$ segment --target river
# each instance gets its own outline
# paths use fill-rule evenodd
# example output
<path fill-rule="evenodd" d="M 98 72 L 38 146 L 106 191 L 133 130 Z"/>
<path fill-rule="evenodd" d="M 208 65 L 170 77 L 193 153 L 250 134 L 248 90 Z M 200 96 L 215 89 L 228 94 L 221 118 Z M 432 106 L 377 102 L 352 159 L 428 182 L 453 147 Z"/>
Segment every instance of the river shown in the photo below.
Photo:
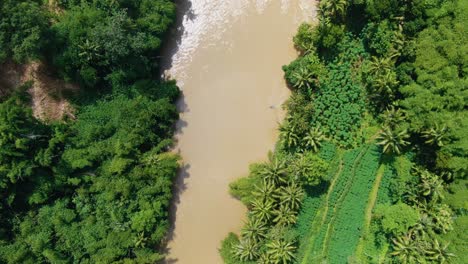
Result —
<path fill-rule="evenodd" d="M 192 0 L 179 2 L 179 37 L 171 50 L 166 51 L 166 75 L 176 79 L 184 94 L 178 104 L 182 116 L 177 126 L 175 151 L 179 152 L 182 157 L 184 164 L 176 183 L 175 197 L 171 211 L 172 227 L 169 238 L 167 263 L 194 264 L 212 264 L 223 263 L 218 253 L 222 239 L 231 231 L 238 232 L 245 217 L 246 207 L 228 194 L 228 184 L 237 178 L 247 175 L 249 163 L 266 160 L 268 151 L 274 149 L 278 125 L 284 114 L 280 105 L 288 98 L 289 92 L 284 82 L 281 66 L 288 63 L 298 55 L 292 45 L 292 38 L 299 24 L 314 17 L 315 9 L 314 2 L 309 0 Z"/>

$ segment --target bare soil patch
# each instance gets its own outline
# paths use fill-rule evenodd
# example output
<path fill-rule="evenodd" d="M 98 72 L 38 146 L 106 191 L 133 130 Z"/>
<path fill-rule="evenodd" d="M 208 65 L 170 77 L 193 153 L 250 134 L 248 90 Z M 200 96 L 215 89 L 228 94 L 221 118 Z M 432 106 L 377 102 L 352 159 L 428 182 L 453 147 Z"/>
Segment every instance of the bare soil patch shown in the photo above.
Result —
<path fill-rule="evenodd" d="M 74 119 L 74 110 L 70 103 L 66 98 L 66 94 L 76 93 L 79 87 L 74 84 L 68 83 L 55 77 L 50 74 L 50 70 L 43 62 L 33 62 L 22 65 L 9 61 L 0 65 L 0 97 L 6 96 L 18 87 L 30 81 L 32 86 L 27 90 L 31 97 L 31 106 L 33 111 L 33 115 L 37 118 L 47 122 L 61 120 L 66 117 Z"/>

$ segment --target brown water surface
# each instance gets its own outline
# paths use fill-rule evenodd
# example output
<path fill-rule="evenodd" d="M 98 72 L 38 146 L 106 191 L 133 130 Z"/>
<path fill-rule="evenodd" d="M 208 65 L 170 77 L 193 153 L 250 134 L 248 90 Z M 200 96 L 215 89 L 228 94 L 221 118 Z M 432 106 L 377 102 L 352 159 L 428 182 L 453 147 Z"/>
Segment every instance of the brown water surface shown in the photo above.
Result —
<path fill-rule="evenodd" d="M 228 185 L 236 178 L 247 175 L 249 163 L 262 161 L 266 159 L 268 151 L 273 149 L 277 136 L 277 127 L 283 116 L 281 105 L 287 98 L 289 93 L 284 81 L 281 66 L 288 63 L 297 56 L 292 44 L 292 37 L 305 12 L 299 8 L 299 1 L 289 0 L 288 9 L 284 8 L 285 1 L 274 1 L 267 3 L 261 11 L 255 8 L 255 3 L 251 3 L 251 8 L 246 8 L 241 15 L 224 20 L 222 27 L 224 31 L 205 32 L 193 54 L 183 65 L 172 65 L 171 75 L 180 82 L 184 94 L 179 104 L 181 119 L 178 124 L 177 143 L 176 150 L 182 155 L 184 167 L 178 178 L 176 196 L 172 211 L 174 224 L 169 243 L 167 263 L 194 264 L 211 264 L 222 263 L 218 250 L 221 242 L 229 232 L 238 232 L 245 217 L 246 208 L 239 202 L 228 194 Z M 309 10 L 311 18 L 314 13 Z"/>

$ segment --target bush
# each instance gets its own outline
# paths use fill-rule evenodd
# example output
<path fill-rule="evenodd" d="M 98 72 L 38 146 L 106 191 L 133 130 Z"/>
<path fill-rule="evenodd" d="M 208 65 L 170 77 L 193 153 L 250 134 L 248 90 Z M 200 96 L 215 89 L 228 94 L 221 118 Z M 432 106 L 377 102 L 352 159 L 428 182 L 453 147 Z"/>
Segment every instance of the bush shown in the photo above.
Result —
<path fill-rule="evenodd" d="M 382 230 L 387 234 L 396 236 L 401 235 L 405 233 L 412 227 L 418 223 L 420 216 L 418 211 L 409 206 L 401 202 L 394 205 L 390 205 L 386 204 L 382 205 L 378 205 L 375 211 L 375 218 L 380 220 Z"/>
<path fill-rule="evenodd" d="M 49 15 L 40 5 L 37 1 L 30 0 L 26 1 L 6 0 L 0 4 L 0 62 L 10 56 L 18 63 L 23 63 L 28 61 L 41 58 L 43 50 L 46 47 L 48 40 L 47 36 L 49 32 Z"/>
<path fill-rule="evenodd" d="M 316 29 L 313 25 L 306 23 L 302 23 L 299 28 L 298 27 L 298 32 L 297 32 L 293 39 L 295 46 L 302 54 L 306 54 L 314 51 L 315 49 L 315 45 L 313 45 L 317 42 L 317 38 Z"/>

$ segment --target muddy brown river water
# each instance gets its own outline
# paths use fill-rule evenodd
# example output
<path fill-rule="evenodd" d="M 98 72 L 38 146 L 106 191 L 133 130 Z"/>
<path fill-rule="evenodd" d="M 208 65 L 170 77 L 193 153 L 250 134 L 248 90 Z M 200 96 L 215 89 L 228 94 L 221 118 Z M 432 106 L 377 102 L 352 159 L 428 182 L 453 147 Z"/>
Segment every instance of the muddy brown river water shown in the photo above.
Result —
<path fill-rule="evenodd" d="M 249 163 L 266 160 L 268 150 L 273 150 L 277 135 L 277 127 L 284 114 L 280 107 L 290 94 L 284 82 L 281 66 L 298 56 L 292 45 L 292 37 L 301 21 L 314 18 L 315 8 L 312 0 L 193 0 L 184 3 L 183 34 L 178 43 L 178 50 L 172 55 L 170 69 L 165 73 L 178 80 L 184 95 L 178 105 L 181 112 L 181 119 L 178 124 L 176 151 L 182 156 L 184 164 L 176 184 L 176 192 L 172 212 L 173 227 L 171 231 L 166 263 L 195 264 L 212 264 L 223 263 L 218 252 L 221 241 L 230 232 L 238 232 L 245 216 L 246 209 L 239 201 L 229 195 L 228 186 L 230 182 L 247 174 Z"/>

